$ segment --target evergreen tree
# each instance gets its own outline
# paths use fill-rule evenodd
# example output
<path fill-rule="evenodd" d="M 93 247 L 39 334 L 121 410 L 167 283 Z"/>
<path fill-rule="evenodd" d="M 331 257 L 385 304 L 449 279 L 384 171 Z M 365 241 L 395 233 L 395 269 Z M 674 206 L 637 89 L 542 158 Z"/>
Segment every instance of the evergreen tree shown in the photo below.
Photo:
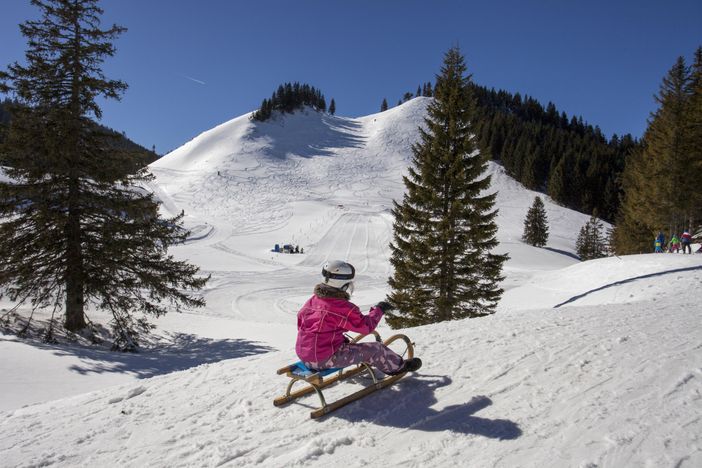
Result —
<path fill-rule="evenodd" d="M 612 225 L 606 230 L 605 237 L 605 241 L 604 239 L 605 247 L 604 252 L 605 256 L 612 256 L 617 254 L 614 249 L 616 232 L 616 225 Z"/>
<path fill-rule="evenodd" d="M 643 179 L 637 172 L 643 168 L 644 160 L 643 148 L 636 151 L 628 158 L 626 168 L 623 174 L 622 186 L 625 194 L 618 216 L 616 226 L 613 234 L 614 240 L 614 250 L 619 254 L 646 253 L 652 251 L 655 233 L 645 220 L 641 216 L 637 201 L 646 194 L 648 189 L 647 185 L 648 181 Z"/>
<path fill-rule="evenodd" d="M 652 176 L 650 191 L 648 218 L 652 225 L 675 225 L 676 232 L 687 217 L 683 205 L 686 201 L 679 196 L 684 188 L 691 186 L 686 182 L 685 172 L 689 170 L 689 165 L 685 132 L 687 127 L 686 114 L 688 99 L 689 72 L 683 58 L 679 57 L 677 62 L 663 82 L 657 101 L 661 106 L 654 115 L 645 134 L 646 143 L 644 154 Z M 694 181 L 693 185 L 699 185 L 700 179 Z"/>
<path fill-rule="evenodd" d="M 702 223 L 702 191 L 699 186 L 702 179 L 702 45 L 695 52 L 691 72 L 689 86 L 689 104 L 686 111 L 686 136 L 685 149 L 686 159 L 683 164 L 685 165 L 683 184 L 678 193 L 678 197 L 681 201 L 681 208 L 686 218 L 682 228 L 688 227 L 693 230 L 698 230 Z"/>
<path fill-rule="evenodd" d="M 426 130 L 420 129 L 420 142 L 413 146 L 413 159 L 408 176 L 403 178 L 407 191 L 401 203 L 394 202 L 394 236 L 391 245 L 391 261 L 395 272 L 388 282 L 392 289 L 389 299 L 398 309 L 388 314 L 388 322 L 392 327 L 411 326 L 441 321 L 492 314 L 502 292 L 498 285 L 502 278 L 500 269 L 507 256 L 490 253 L 497 245 L 494 203 L 496 194 L 482 194 L 490 185 L 490 176 L 483 175 L 487 167 L 487 154 L 478 150 L 473 128 L 475 105 L 463 58 L 456 47 L 446 53 L 441 73 L 437 78 L 434 101 L 428 106 L 428 116 L 425 120 Z"/>
<path fill-rule="evenodd" d="M 85 306 L 90 303 L 112 313 L 116 347 L 135 349 L 139 333 L 150 328 L 146 318 L 133 315 L 137 311 L 156 316 L 166 314 L 169 304 L 177 308 L 203 306 L 205 301 L 184 291 L 202 288 L 207 278 L 196 278 L 197 268 L 167 255 L 167 247 L 186 238 L 187 232 L 181 227 L 180 218 L 160 219 L 158 205 L 153 196 L 140 188 L 153 178 L 138 161 L 105 144 L 106 134 L 89 119 L 102 117 L 97 98 L 116 99 L 127 86 L 124 82 L 106 79 L 100 69 L 104 59 L 114 54 L 112 40 L 125 30 L 118 26 L 100 30 L 101 11 L 96 0 L 32 0 L 41 11 L 41 18 L 20 25 L 22 33 L 27 39 L 26 66 L 15 63 L 0 75 L 4 90 L 13 92 L 24 106 L 16 108 L 0 153 L 8 165 L 9 181 L 0 183 L 0 278 L 10 300 L 21 302 L 30 301 L 34 308 L 48 307 L 65 312 L 65 329 L 76 331 L 86 328 Z"/>
<path fill-rule="evenodd" d="M 419 97 L 422 96 L 421 87 L 419 84 L 416 92 L 415 97 Z"/>
<path fill-rule="evenodd" d="M 624 199 L 619 218 L 619 225 L 615 233 L 617 253 L 635 253 L 651 250 L 651 242 L 658 231 L 679 232 L 702 219 L 702 196 L 699 190 L 699 182 L 702 178 L 702 151 L 700 145 L 702 102 L 699 80 L 702 58 L 698 52 L 691 71 L 686 65 L 683 58 L 679 58 L 663 80 L 656 98 L 659 107 L 650 117 L 648 127 L 644 135 L 644 145 L 642 151 L 636 153 L 627 163 L 623 178 Z"/>
<path fill-rule="evenodd" d="M 566 173 L 566 168 L 565 166 L 566 158 L 562 157 L 550 174 L 548 185 L 548 195 L 554 200 L 562 204 L 567 198 Z"/>
<path fill-rule="evenodd" d="M 576 243 L 576 250 L 582 261 L 605 257 L 607 249 L 606 242 L 603 232 L 603 225 L 594 212 L 590 219 L 580 230 Z"/>
<path fill-rule="evenodd" d="M 383 112 L 387 110 L 388 108 L 388 104 L 386 99 L 384 98 L 381 104 L 380 111 Z"/>
<path fill-rule="evenodd" d="M 335 100 L 332 98 L 328 109 L 330 114 L 333 115 L 335 114 L 336 110 Z"/>
<path fill-rule="evenodd" d="M 524 222 L 524 230 L 522 238 L 523 241 L 533 246 L 542 247 L 546 245 L 549 233 L 548 222 L 544 204 L 540 197 L 536 196 L 532 205 L 528 212 Z"/>

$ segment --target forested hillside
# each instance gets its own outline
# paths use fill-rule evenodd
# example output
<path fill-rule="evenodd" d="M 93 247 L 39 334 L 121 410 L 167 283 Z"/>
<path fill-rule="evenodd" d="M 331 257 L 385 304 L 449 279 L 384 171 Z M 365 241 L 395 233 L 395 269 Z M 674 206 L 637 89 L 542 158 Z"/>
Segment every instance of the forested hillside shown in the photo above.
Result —
<path fill-rule="evenodd" d="M 549 102 L 545 108 L 534 98 L 491 89 L 475 85 L 474 89 L 480 118 L 476 129 L 482 147 L 489 148 L 493 159 L 500 162 L 509 174 L 529 188 L 544 192 L 563 205 L 581 212 L 589 214 L 596 210 L 603 219 L 613 221 L 618 211 L 621 192 L 621 175 L 624 169 L 626 156 L 639 144 L 631 135 L 617 136 L 607 139 L 598 127 L 584 123 L 582 118 L 569 117 L 563 112 L 559 113 L 554 104 Z"/>
<path fill-rule="evenodd" d="M 546 193 L 562 205 L 587 214 L 596 212 L 598 216 L 610 222 L 615 220 L 623 194 L 622 189 L 622 176 L 627 156 L 641 146 L 641 142 L 630 135 L 606 137 L 598 127 L 585 123 L 581 117 L 568 117 L 565 112 L 559 112 L 551 101 L 545 107 L 532 97 L 492 89 L 471 83 L 477 107 L 478 121 L 475 126 L 481 147 L 490 151 L 492 159 L 502 164 L 508 173 L 528 188 Z M 418 96 L 432 96 L 433 91 L 431 82 L 419 86 L 415 95 L 410 92 L 405 92 L 398 104 Z M 385 102 L 380 111 L 388 110 Z"/>
<path fill-rule="evenodd" d="M 143 158 L 145 165 L 155 161 L 158 157 L 154 150 L 149 150 L 126 137 L 126 135 L 108 127 L 96 123 L 96 126 L 102 130 L 105 134 L 105 141 L 111 147 L 117 150 L 133 153 L 135 157 Z M 10 122 L 11 116 L 9 108 L 13 103 L 8 100 L 0 100 L 0 145 L 4 140 L 4 133 L 7 126 Z"/>

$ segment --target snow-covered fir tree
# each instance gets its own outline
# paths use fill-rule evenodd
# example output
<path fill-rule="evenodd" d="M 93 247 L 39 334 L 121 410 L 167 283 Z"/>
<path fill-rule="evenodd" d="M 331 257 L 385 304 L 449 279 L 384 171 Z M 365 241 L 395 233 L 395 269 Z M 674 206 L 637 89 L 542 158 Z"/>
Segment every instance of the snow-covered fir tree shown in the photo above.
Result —
<path fill-rule="evenodd" d="M 603 232 L 603 225 L 594 212 L 591 217 L 585 225 L 581 227 L 576 243 L 576 250 L 581 260 L 588 260 L 605 257 L 607 250 L 607 241 Z"/>
<path fill-rule="evenodd" d="M 536 196 L 532 205 L 530 208 L 524 221 L 524 229 L 522 239 L 524 242 L 537 247 L 542 247 L 546 245 L 548 239 L 549 233 L 548 221 L 544 204 L 540 197 Z"/>
<path fill-rule="evenodd" d="M 446 53 L 440 74 L 437 78 L 433 102 L 429 105 L 425 129 L 420 129 L 420 141 L 414 146 L 412 163 L 404 180 L 407 191 L 401 203 L 394 202 L 394 236 L 391 245 L 391 262 L 395 270 L 388 282 L 392 289 L 389 299 L 398 309 L 388 314 L 388 323 L 394 327 L 412 326 L 467 317 L 475 317 L 493 313 L 502 291 L 499 286 L 502 266 L 507 256 L 491 253 L 497 245 L 495 219 L 497 212 L 494 208 L 496 194 L 483 193 L 490 185 L 490 176 L 485 174 L 489 156 L 478 149 L 472 126 L 475 116 L 475 105 L 464 60 L 456 47 Z"/>
<path fill-rule="evenodd" d="M 65 314 L 64 327 L 70 331 L 79 331 L 87 326 L 86 305 L 92 304 L 111 313 L 117 347 L 135 349 L 139 333 L 150 328 L 144 314 L 159 316 L 170 310 L 204 305 L 203 299 L 191 292 L 202 287 L 208 279 L 196 276 L 198 268 L 167 255 L 167 246 L 184 240 L 188 232 L 181 227 L 180 218 L 160 219 L 158 202 L 141 187 L 153 178 L 147 171 L 143 161 L 107 142 L 108 135 L 90 119 L 102 117 L 98 99 L 116 99 L 127 86 L 122 81 L 106 79 L 101 69 L 104 59 L 114 54 L 113 40 L 125 29 L 120 27 L 100 28 L 101 10 L 95 0 L 43 0 L 31 2 L 40 9 L 41 17 L 21 24 L 21 31 L 28 41 L 26 65 L 12 64 L 0 77 L 4 91 L 13 93 L 22 106 L 17 106 L 0 153 L 10 180 L 0 183 L 0 278 L 10 299 L 21 303 L 29 301 L 34 308 L 47 307 Z"/>

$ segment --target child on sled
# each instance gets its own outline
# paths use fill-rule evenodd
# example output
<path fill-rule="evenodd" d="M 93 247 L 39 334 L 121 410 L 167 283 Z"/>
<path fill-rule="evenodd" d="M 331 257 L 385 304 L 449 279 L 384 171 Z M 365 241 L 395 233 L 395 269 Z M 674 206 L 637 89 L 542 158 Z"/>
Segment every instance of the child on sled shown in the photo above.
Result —
<path fill-rule="evenodd" d="M 303 306 L 297 315 L 298 333 L 296 345 L 296 354 L 307 367 L 317 370 L 332 368 L 341 368 L 365 362 L 389 375 L 394 375 L 409 371 L 417 371 L 421 366 L 421 361 L 418 357 L 406 360 L 382 343 L 376 342 L 351 343 L 343 334 L 349 331 L 364 334 L 371 333 L 377 326 L 385 312 L 393 309 L 389 303 L 382 301 L 372 307 L 367 315 L 362 314 L 358 307 L 349 301 L 354 285 L 355 268 L 344 261 L 330 261 L 325 264 L 322 270 L 323 281 L 315 286 L 313 295 Z"/>

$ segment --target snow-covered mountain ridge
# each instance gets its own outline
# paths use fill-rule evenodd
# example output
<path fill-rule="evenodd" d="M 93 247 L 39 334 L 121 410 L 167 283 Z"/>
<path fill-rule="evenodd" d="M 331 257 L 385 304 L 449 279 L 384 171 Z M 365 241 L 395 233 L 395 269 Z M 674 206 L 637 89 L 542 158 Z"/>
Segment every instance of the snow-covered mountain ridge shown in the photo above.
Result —
<path fill-rule="evenodd" d="M 210 130 L 153 164 L 154 189 L 169 214 L 184 212 L 193 238 L 171 252 L 197 264 L 213 277 L 206 290 L 207 308 L 186 314 L 170 314 L 156 322 L 173 345 L 134 356 L 76 347 L 32 344 L 1 335 L 0 464 L 8 466 L 277 466 L 328 465 L 561 467 L 566 466 L 702 466 L 702 394 L 701 255 L 641 255 L 581 262 L 573 257 L 575 236 L 588 217 L 545 201 L 552 233 L 546 250 L 521 243 L 522 222 L 535 194 L 508 177 L 499 165 L 490 164 L 493 187 L 498 193 L 500 252 L 508 252 L 504 297 L 495 316 L 406 329 L 425 367 L 396 384 L 317 421 L 309 420 L 309 409 L 318 403 L 313 395 L 285 408 L 273 408 L 272 399 L 284 392 L 287 381 L 274 371 L 294 360 L 295 314 L 319 277 L 320 265 L 328 258 L 344 258 L 357 266 L 358 280 L 353 300 L 364 309 L 386 296 L 392 200 L 403 196 L 402 180 L 429 100 L 421 97 L 383 113 L 354 119 L 302 111 L 257 124 L 242 116 Z M 306 253 L 291 255 L 270 252 L 274 244 L 298 243 Z M 329 389 L 330 400 L 350 392 L 365 381 L 357 380 Z M 385 337 L 392 332 L 383 323 L 378 329 Z"/>

